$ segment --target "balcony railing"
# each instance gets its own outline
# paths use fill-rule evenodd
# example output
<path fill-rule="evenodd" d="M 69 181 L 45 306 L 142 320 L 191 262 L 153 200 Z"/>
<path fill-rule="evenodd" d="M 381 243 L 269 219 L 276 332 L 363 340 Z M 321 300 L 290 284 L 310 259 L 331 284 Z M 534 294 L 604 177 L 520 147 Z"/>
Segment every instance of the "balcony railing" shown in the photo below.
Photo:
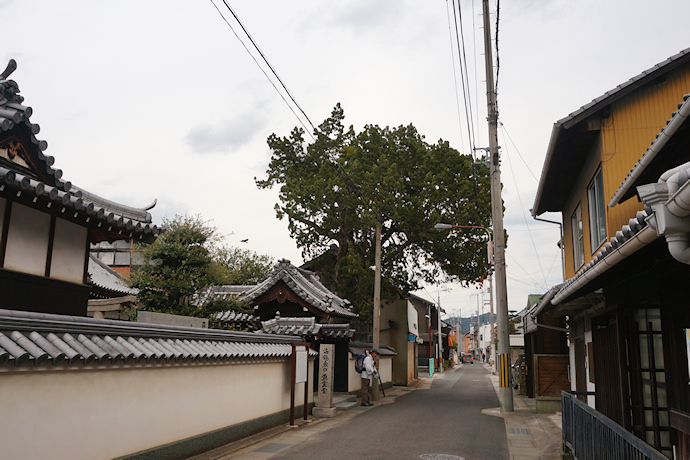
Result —
<path fill-rule="evenodd" d="M 668 460 L 668 458 L 648 444 L 591 407 L 578 400 L 575 393 L 562 391 L 562 434 L 564 449 L 569 449 L 576 460 L 616 460 L 620 459 L 633 460 Z"/>

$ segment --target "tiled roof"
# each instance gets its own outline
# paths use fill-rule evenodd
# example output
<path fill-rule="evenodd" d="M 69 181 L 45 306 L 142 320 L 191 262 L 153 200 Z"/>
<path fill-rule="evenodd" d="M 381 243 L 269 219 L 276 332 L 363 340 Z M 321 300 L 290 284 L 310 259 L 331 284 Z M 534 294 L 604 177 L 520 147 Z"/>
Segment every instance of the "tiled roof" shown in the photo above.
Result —
<path fill-rule="evenodd" d="M 534 316 L 550 305 L 557 305 L 566 300 L 572 295 L 592 281 L 600 274 L 619 263 L 623 259 L 630 256 L 635 251 L 627 244 L 636 237 L 644 235 L 646 240 L 653 240 L 657 238 L 656 232 L 648 226 L 646 219 L 648 215 L 645 211 L 639 211 L 635 219 L 630 219 L 628 225 L 623 226 L 621 230 L 605 244 L 602 250 L 597 253 L 591 261 L 584 266 L 572 277 L 563 283 L 552 288 L 527 312 Z M 654 235 L 645 235 L 650 229 Z M 640 247 L 649 243 L 639 242 Z"/>
<path fill-rule="evenodd" d="M 317 324 L 314 317 L 292 317 L 288 318 L 276 318 L 266 321 L 262 321 L 262 332 L 274 334 L 280 334 L 296 336 L 315 336 L 319 334 L 323 326 L 322 324 Z"/>
<path fill-rule="evenodd" d="M 0 191 L 10 190 L 19 199 L 28 199 L 48 208 L 57 209 L 87 223 L 91 226 L 96 226 L 108 232 L 148 242 L 152 242 L 162 229 L 152 224 L 151 215 L 144 209 L 135 208 L 113 202 L 73 186 L 70 182 L 62 180 L 62 170 L 52 168 L 54 158 L 43 153 L 47 148 L 47 142 L 36 138 L 40 130 L 39 125 L 29 121 L 34 109 L 21 104 L 25 99 L 19 94 L 19 88 L 16 81 L 6 79 L 16 67 L 16 63 L 12 59 L 8 67 L 0 76 L 0 134 L 10 131 L 23 132 L 35 146 L 39 172 L 44 179 L 39 180 L 31 175 L 29 171 L 9 169 L 6 161 L 0 168 Z"/>
<path fill-rule="evenodd" d="M 615 100 L 619 99 L 648 81 L 652 78 L 655 78 L 658 71 L 666 71 L 674 64 L 680 64 L 684 57 L 690 56 L 690 48 L 687 48 L 631 78 L 627 81 L 606 92 L 562 119 L 557 121 L 556 124 L 563 125 L 567 128 L 593 113 L 594 111 L 599 110 L 602 106 L 610 104 Z"/>
<path fill-rule="evenodd" d="M 351 329 L 349 324 L 324 324 L 316 323 L 316 318 L 312 317 L 290 317 L 286 318 L 276 317 L 276 318 L 262 322 L 262 332 L 277 334 L 300 336 L 312 336 L 321 338 L 340 339 L 351 339 L 355 333 L 355 329 Z"/>
<path fill-rule="evenodd" d="M 16 61 L 10 60 L 8 66 L 0 76 L 0 133 L 12 130 L 19 126 L 26 131 L 30 140 L 35 146 L 38 152 L 39 165 L 50 179 L 51 185 L 59 190 L 67 192 L 71 187 L 71 183 L 62 181 L 62 170 L 52 168 L 54 157 L 43 154 L 48 145 L 46 141 L 37 139 L 35 135 L 40 132 L 40 126 L 29 121 L 34 109 L 23 104 L 25 98 L 17 93 L 21 92 L 16 82 L 7 78 L 17 67 Z"/>
<path fill-rule="evenodd" d="M 365 349 L 370 351 L 372 348 L 372 343 L 360 342 L 350 342 L 349 347 L 349 351 L 352 355 L 356 356 L 360 354 L 363 354 Z M 391 346 L 380 344 L 378 350 L 380 356 L 396 356 L 397 354 L 394 348 L 390 347 Z"/>
<path fill-rule="evenodd" d="M 645 211 L 639 211 L 635 219 L 630 219 L 628 225 L 623 226 L 621 230 L 604 245 L 603 249 L 596 254 L 591 261 L 579 270 L 576 275 L 564 282 L 555 297 L 566 290 L 581 278 L 587 276 L 588 271 L 592 270 L 597 264 L 603 263 L 608 256 L 638 233 L 648 226 L 646 220 L 647 214 Z"/>
<path fill-rule="evenodd" d="M 551 301 L 555 295 L 563 287 L 563 283 L 557 285 L 552 287 L 545 293 L 540 296 L 537 302 L 532 305 L 531 307 L 523 309 L 524 310 L 517 315 L 523 317 L 529 314 L 533 318 L 537 316 L 543 309 L 548 307 L 551 303 Z"/>
<path fill-rule="evenodd" d="M 614 102 L 676 68 L 690 62 L 690 47 L 645 71 L 588 103 L 566 117 L 554 123 L 532 210 L 533 215 L 537 216 L 545 212 L 560 212 L 572 189 L 584 162 L 583 152 L 587 152 L 598 139 L 599 131 L 592 130 L 570 129 L 604 109 Z"/>
<path fill-rule="evenodd" d="M 128 286 L 121 275 L 92 255 L 89 255 L 88 272 L 90 284 L 96 287 L 116 294 L 129 295 L 136 295 L 139 290 Z"/>
<path fill-rule="evenodd" d="M 244 313 L 240 313 L 230 310 L 218 313 L 213 318 L 218 321 L 229 322 L 259 322 L 259 317 L 250 314 Z"/>
<path fill-rule="evenodd" d="M 355 334 L 355 329 L 350 328 L 350 324 L 324 324 L 322 328 L 321 333 L 322 337 L 334 339 L 352 339 Z"/>
<path fill-rule="evenodd" d="M 327 289 L 320 281 L 318 276 L 313 272 L 293 266 L 289 260 L 283 259 L 276 264 L 269 278 L 245 293 L 241 298 L 251 302 L 270 290 L 279 281 L 285 282 L 292 291 L 310 305 L 334 316 L 349 318 L 358 316 L 351 309 L 351 304 L 348 300 L 340 298 Z"/>
<path fill-rule="evenodd" d="M 35 366 L 138 365 L 150 363 L 164 364 L 202 362 L 227 362 L 256 359 L 284 358 L 290 356 L 292 347 L 289 343 L 300 340 L 293 337 L 182 327 L 147 324 L 6 310 L 0 310 L 0 364 L 13 364 L 18 367 L 31 365 Z M 313 356 L 317 353 L 312 350 L 309 354 Z"/>
<path fill-rule="evenodd" d="M 237 299 L 244 293 L 255 287 L 255 285 L 217 285 L 215 286 L 211 286 L 200 290 L 194 294 L 191 303 L 195 305 L 204 305 L 210 301 L 219 300 L 227 300 L 232 298 Z"/>
<path fill-rule="evenodd" d="M 92 194 L 86 195 L 79 189 L 64 191 L 60 189 L 35 180 L 28 176 L 0 166 L 0 192 L 6 189 L 13 191 L 18 198 L 23 195 L 34 200 L 47 208 L 60 209 L 76 218 L 113 233 L 129 238 L 152 242 L 162 229 L 151 223 L 150 214 L 138 209 L 147 216 L 145 220 L 120 215 L 123 206 L 115 210 L 108 207 L 105 200 Z M 129 215 L 135 215 L 137 210 L 133 208 L 129 208 L 133 210 Z"/>

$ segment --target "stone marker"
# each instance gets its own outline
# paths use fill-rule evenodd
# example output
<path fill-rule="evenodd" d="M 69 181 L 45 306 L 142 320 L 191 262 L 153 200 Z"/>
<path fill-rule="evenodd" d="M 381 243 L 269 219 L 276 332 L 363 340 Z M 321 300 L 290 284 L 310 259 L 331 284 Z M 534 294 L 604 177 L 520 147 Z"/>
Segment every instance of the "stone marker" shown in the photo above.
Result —
<path fill-rule="evenodd" d="M 318 389 L 315 407 L 313 409 L 312 415 L 320 417 L 335 417 L 337 409 L 333 405 L 333 387 L 335 348 L 335 344 L 321 344 L 319 350 L 318 385 Z"/>

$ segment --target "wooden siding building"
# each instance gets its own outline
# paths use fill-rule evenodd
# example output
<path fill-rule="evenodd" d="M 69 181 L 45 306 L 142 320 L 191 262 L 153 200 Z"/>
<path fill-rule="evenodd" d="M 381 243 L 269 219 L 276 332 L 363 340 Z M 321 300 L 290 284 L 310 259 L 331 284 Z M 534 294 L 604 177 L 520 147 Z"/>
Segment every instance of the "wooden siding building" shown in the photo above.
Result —
<path fill-rule="evenodd" d="M 566 282 L 550 290 L 528 313 L 525 319 L 547 325 L 530 330 L 545 341 L 548 334 L 559 333 L 546 319 L 567 321 L 571 390 L 599 412 L 669 457 L 690 458 L 690 381 L 686 348 L 690 319 L 686 301 L 690 296 L 690 258 L 677 254 L 678 246 L 690 241 L 690 212 L 670 211 L 670 203 L 690 198 L 690 192 L 683 192 L 690 173 L 690 124 L 686 121 L 690 112 L 690 48 L 624 82 L 554 125 L 533 210 L 535 217 L 545 212 L 561 212 L 563 220 Z M 679 171 L 667 171 L 680 165 L 687 177 L 678 179 Z"/>

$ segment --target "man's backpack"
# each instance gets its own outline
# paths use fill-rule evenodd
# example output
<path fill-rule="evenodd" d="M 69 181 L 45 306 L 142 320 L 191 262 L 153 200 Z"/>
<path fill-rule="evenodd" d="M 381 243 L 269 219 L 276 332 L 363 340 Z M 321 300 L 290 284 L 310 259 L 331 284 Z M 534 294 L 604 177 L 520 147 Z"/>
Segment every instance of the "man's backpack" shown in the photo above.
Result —
<path fill-rule="evenodd" d="M 355 360 L 355 369 L 357 373 L 359 373 L 363 372 L 364 368 L 364 364 L 365 355 L 362 354 L 358 354 Z"/>

